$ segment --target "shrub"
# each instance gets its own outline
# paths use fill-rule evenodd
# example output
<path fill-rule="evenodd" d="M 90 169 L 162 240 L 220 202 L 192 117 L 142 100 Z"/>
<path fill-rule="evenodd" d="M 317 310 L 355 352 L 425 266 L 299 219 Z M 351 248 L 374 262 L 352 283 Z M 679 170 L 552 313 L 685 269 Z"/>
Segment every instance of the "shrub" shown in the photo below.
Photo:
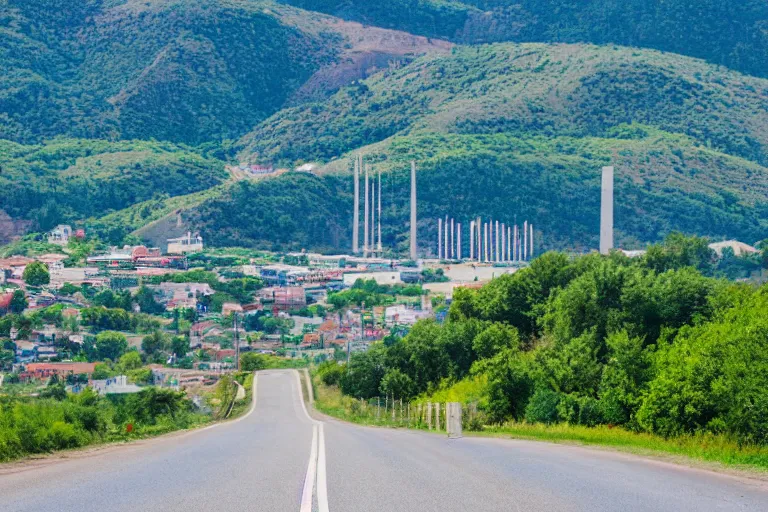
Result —
<path fill-rule="evenodd" d="M 559 417 L 558 409 L 561 399 L 561 395 L 554 391 L 547 389 L 536 389 L 525 409 L 525 420 L 531 423 L 542 423 L 549 424 L 557 422 Z"/>

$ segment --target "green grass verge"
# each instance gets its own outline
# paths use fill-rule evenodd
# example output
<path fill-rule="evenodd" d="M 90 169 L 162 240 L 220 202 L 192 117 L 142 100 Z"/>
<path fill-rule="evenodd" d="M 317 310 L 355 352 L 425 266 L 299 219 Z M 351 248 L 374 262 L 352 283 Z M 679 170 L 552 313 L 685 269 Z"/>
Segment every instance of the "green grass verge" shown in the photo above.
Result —
<path fill-rule="evenodd" d="M 564 424 L 551 425 L 520 423 L 508 423 L 501 426 L 488 426 L 478 432 L 469 432 L 465 429 L 466 436 L 510 438 L 609 448 L 639 455 L 667 458 L 679 463 L 705 462 L 709 465 L 762 473 L 768 471 L 768 447 L 756 445 L 741 445 L 725 436 L 707 435 L 682 436 L 668 439 L 650 434 L 633 432 L 617 427 L 612 428 L 607 426 L 589 427 Z M 376 414 L 376 407 L 344 395 L 334 386 L 327 386 L 314 377 L 315 399 L 315 409 L 330 416 L 357 424 L 388 427 L 425 429 L 426 425 L 420 422 L 397 418 L 393 421 L 390 414 Z"/>
<path fill-rule="evenodd" d="M 469 435 L 535 440 L 559 443 L 564 443 L 608 447 L 636 454 L 656 456 L 669 456 L 713 463 L 737 469 L 768 471 L 768 447 L 757 445 L 741 445 L 725 436 L 715 435 L 688 435 L 668 439 L 650 434 L 633 432 L 617 427 L 612 428 L 607 426 L 589 427 L 564 424 L 549 425 L 520 423 L 508 423 L 499 427 L 487 427 L 481 432 L 474 432 Z"/>

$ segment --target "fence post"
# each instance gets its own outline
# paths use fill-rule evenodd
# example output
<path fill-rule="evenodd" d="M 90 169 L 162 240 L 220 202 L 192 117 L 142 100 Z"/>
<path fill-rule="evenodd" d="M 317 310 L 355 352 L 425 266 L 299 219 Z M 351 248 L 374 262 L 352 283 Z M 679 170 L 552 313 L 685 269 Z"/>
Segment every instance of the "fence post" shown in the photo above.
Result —
<path fill-rule="evenodd" d="M 432 404 L 431 402 L 427 402 L 427 422 L 428 430 L 432 430 Z"/>
<path fill-rule="evenodd" d="M 396 421 L 396 403 L 393 395 L 392 406 L 393 404 L 392 411 L 392 420 L 393 422 Z"/>
<path fill-rule="evenodd" d="M 379 419 L 380 415 L 380 397 L 377 397 L 377 411 L 376 416 L 377 420 Z"/>
<path fill-rule="evenodd" d="M 462 437 L 462 410 L 460 402 L 450 402 L 446 404 L 446 427 L 449 438 L 453 439 Z"/>
<path fill-rule="evenodd" d="M 435 411 L 435 415 L 436 431 L 440 431 L 440 415 L 441 405 L 438 401 L 438 403 L 436 403 Z"/>

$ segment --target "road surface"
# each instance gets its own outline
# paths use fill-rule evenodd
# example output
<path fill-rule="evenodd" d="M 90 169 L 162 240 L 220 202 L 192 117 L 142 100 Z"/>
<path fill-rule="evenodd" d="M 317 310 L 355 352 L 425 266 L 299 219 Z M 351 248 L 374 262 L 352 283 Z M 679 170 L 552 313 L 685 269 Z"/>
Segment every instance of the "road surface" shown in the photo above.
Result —
<path fill-rule="evenodd" d="M 360 427 L 332 420 L 322 422 L 311 419 L 304 409 L 296 371 L 272 371 L 257 374 L 257 401 L 251 413 L 237 421 L 193 432 L 116 447 L 37 466 L 0 466 L 0 511 L 88 511 L 131 512 L 146 510 L 190 512 L 211 511 L 387 512 L 392 511 L 446 512 L 491 511 L 703 511 L 768 510 L 768 483 L 688 468 L 617 453 L 544 443 L 476 438 L 450 440 L 439 434 Z"/>

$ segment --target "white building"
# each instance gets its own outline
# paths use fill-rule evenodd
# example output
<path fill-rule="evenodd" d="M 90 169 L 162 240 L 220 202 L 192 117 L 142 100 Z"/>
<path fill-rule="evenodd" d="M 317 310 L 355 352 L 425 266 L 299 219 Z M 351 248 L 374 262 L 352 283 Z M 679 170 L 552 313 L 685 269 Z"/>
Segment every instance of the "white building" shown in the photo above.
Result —
<path fill-rule="evenodd" d="M 134 384 L 127 383 L 127 378 L 124 374 L 119 376 L 102 380 L 93 380 L 90 385 L 92 389 L 101 395 L 116 394 L 139 393 L 142 389 L 142 388 Z"/>
<path fill-rule="evenodd" d="M 402 284 L 401 276 L 400 272 L 381 271 L 379 272 L 344 273 L 343 277 L 343 282 L 345 286 L 352 286 L 358 279 L 367 280 L 375 280 L 378 285 L 387 285 Z"/>
<path fill-rule="evenodd" d="M 178 238 L 168 239 L 167 242 L 168 243 L 167 254 L 177 254 L 181 255 L 203 251 L 203 239 L 198 235 L 192 236 L 191 232 L 188 232 L 185 236 Z"/>

